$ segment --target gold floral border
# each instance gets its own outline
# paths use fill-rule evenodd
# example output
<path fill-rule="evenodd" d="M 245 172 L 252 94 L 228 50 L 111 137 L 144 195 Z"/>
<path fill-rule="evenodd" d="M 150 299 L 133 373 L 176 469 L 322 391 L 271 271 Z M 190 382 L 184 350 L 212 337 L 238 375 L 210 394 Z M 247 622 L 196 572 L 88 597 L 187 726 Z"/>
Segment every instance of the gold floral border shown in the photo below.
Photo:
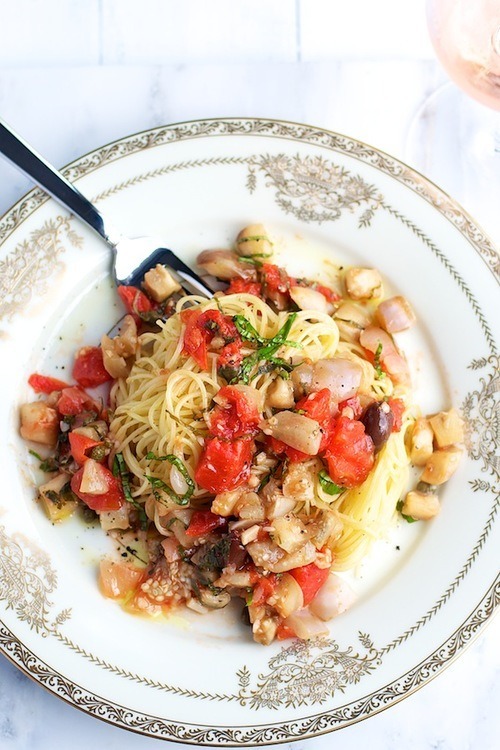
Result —
<path fill-rule="evenodd" d="M 494 247 L 472 220 L 450 199 L 421 176 L 396 160 L 363 144 L 333 133 L 329 133 L 290 123 L 262 121 L 238 121 L 233 120 L 187 123 L 145 132 L 106 147 L 77 161 L 65 170 L 69 179 L 76 179 L 97 169 L 107 163 L 144 149 L 182 138 L 190 138 L 218 135 L 263 135 L 315 143 L 366 162 L 392 176 L 412 189 L 433 205 L 457 227 L 479 253 L 498 280 L 499 276 L 499 262 Z M 0 222 L 0 243 L 46 200 L 45 194 L 36 189 L 18 203 Z M 339 726 L 332 726 L 322 729 L 317 722 L 312 729 L 301 728 L 299 735 L 292 732 L 275 740 L 276 725 L 265 728 L 265 741 L 286 741 L 298 736 L 312 736 Z M 256 736 L 237 743 L 230 739 L 221 741 L 220 730 L 213 729 L 202 730 L 203 743 L 211 744 L 209 737 L 215 730 L 218 744 L 246 744 L 256 741 Z M 375 198 L 375 203 L 368 207 L 363 220 L 368 223 L 378 205 Z M 162 732 L 160 736 L 191 742 L 200 741 L 186 736 L 166 735 Z M 244 668 L 238 673 L 241 686 L 245 687 L 248 676 Z M 155 732 L 124 723 L 123 726 L 157 736 Z M 376 707 L 373 711 L 367 710 L 366 716 L 381 710 L 380 696 L 377 696 Z M 133 178 L 110 191 L 129 186 L 139 178 Z M 389 702 L 397 700 L 407 694 L 407 685 L 403 694 L 398 698 L 395 692 Z M 315 718 L 320 722 L 331 716 L 331 712 Z M 414 683 L 414 690 L 426 681 L 427 677 Z M 64 612 L 59 615 L 61 624 L 69 615 Z M 419 229 L 408 223 L 408 227 L 418 235 Z M 491 489 L 480 484 L 472 489 Z M 449 659 L 437 662 L 440 669 Z M 100 198 L 107 197 L 108 190 Z M 395 213 L 396 218 L 405 219 Z M 153 171 L 148 177 L 156 176 Z M 87 705 L 86 710 L 93 712 Z M 201 730 L 196 729 L 197 736 Z"/>
<path fill-rule="evenodd" d="M 223 136 L 262 136 L 303 142 L 343 154 L 367 164 L 387 174 L 416 193 L 433 206 L 455 226 L 481 256 L 496 278 L 500 282 L 500 261 L 497 250 L 492 242 L 467 212 L 442 190 L 415 170 L 391 156 L 362 142 L 340 134 L 298 123 L 283 121 L 253 118 L 231 118 L 188 121 L 146 130 L 110 143 L 77 159 L 61 170 L 68 179 L 74 181 L 124 157 L 170 143 L 189 139 Z M 49 199 L 44 191 L 36 188 L 23 198 L 0 219 L 0 244 L 30 215 L 41 205 Z"/>
<path fill-rule="evenodd" d="M 81 248 L 84 240 L 71 226 L 72 217 L 59 216 L 55 219 L 49 219 L 39 228 L 31 232 L 29 238 L 17 244 L 13 251 L 3 259 L 0 259 L 0 319 L 9 322 L 15 314 L 26 310 L 31 301 L 37 299 L 48 291 L 48 282 L 51 276 L 63 268 L 61 257 L 65 251 L 65 240 L 74 247 Z"/>
<path fill-rule="evenodd" d="M 273 725 L 227 727 L 199 726 L 184 722 L 168 721 L 160 717 L 135 712 L 128 707 L 110 702 L 72 681 L 66 679 L 30 650 L 4 625 L 0 624 L 0 647 L 6 656 L 18 667 L 63 700 L 95 717 L 115 725 L 156 738 L 196 745 L 241 746 L 290 742 L 295 739 L 307 739 L 342 728 L 376 714 L 405 698 L 424 685 L 457 657 L 460 653 L 479 633 L 500 603 L 500 579 L 499 575 L 469 616 L 452 635 L 424 660 L 393 682 L 368 695 L 329 711 Z"/>

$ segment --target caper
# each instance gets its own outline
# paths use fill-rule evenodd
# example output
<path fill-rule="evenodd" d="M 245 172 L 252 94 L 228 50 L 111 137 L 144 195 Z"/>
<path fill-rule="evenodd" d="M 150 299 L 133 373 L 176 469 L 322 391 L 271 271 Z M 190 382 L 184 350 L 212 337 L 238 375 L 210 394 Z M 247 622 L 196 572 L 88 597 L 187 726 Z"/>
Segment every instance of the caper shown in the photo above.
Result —
<path fill-rule="evenodd" d="M 438 489 L 436 485 L 433 485 L 423 481 L 419 481 L 416 488 L 417 491 L 423 494 L 436 494 Z"/>

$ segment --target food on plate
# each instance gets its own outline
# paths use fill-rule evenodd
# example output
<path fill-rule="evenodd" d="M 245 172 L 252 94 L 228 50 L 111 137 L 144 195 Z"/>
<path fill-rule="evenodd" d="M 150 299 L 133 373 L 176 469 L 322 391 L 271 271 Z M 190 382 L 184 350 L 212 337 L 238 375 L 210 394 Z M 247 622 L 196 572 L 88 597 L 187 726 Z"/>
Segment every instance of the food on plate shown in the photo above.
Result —
<path fill-rule="evenodd" d="M 42 397 L 21 407 L 21 435 L 48 453 L 42 457 L 34 451 L 48 477 L 39 487 L 39 499 L 51 521 L 59 522 L 79 508 L 96 517 L 124 554 L 102 560 L 99 576 L 100 591 L 133 612 L 157 615 L 183 605 L 198 613 L 226 607 L 233 599 L 241 600 L 255 640 L 263 644 L 291 637 L 308 638 L 327 632 L 326 622 L 350 607 L 355 595 L 342 575 L 366 556 L 373 540 L 385 536 L 399 513 L 408 521 L 430 519 L 439 512 L 438 488 L 457 469 L 463 438 L 462 420 L 454 409 L 423 417 L 413 402 L 409 367 L 392 334 L 408 328 L 416 321 L 410 303 L 402 296 L 383 298 L 383 280 L 375 268 L 346 268 L 320 280 L 294 277 L 273 261 L 274 244 L 262 225 L 252 225 L 239 232 L 233 249 L 204 250 L 197 259 L 201 270 L 228 284 L 209 301 L 184 294 L 175 278 L 160 265 L 146 274 L 142 289 L 122 286 L 117 290 L 127 310 L 117 336 L 103 335 L 100 346 L 87 346 L 76 352 L 71 383 L 33 373 L 28 383 Z M 406 494 L 410 463 L 422 468 L 421 480 Z M 101 398 L 107 383 L 110 397 Z"/>

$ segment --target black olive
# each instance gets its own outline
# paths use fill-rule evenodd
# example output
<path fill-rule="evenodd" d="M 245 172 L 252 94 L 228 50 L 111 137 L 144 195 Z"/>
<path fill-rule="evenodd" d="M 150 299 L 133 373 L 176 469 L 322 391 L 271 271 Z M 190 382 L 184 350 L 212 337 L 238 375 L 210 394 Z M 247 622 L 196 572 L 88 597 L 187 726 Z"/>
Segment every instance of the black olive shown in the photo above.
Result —
<path fill-rule="evenodd" d="M 394 422 L 394 417 L 392 411 L 385 401 L 380 403 L 375 402 L 367 408 L 361 420 L 365 427 L 366 434 L 370 436 L 376 449 L 380 449 L 388 439 L 392 430 Z"/>
<path fill-rule="evenodd" d="M 248 607 L 245 604 L 241 612 L 241 620 L 243 624 L 247 626 L 251 626 L 251 624 Z"/>

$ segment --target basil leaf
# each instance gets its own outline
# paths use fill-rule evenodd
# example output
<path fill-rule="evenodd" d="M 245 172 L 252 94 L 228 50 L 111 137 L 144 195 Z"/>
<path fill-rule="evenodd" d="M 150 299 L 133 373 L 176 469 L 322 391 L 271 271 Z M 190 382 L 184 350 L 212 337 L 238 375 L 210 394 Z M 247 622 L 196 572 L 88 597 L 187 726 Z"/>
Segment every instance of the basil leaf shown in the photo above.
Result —
<path fill-rule="evenodd" d="M 282 327 L 275 336 L 269 339 L 263 338 L 247 320 L 242 316 L 234 316 L 233 321 L 244 339 L 261 345 L 256 351 L 242 360 L 236 380 L 240 380 L 245 384 L 249 383 L 252 370 L 262 361 L 269 363 L 269 366 L 260 372 L 264 372 L 279 368 L 285 372 L 289 372 L 293 369 L 292 365 L 282 358 L 274 356 L 278 349 L 284 345 L 298 348 L 302 348 L 301 344 L 287 339 L 297 314 L 295 312 L 290 314 Z"/>
<path fill-rule="evenodd" d="M 131 503 L 138 512 L 141 526 L 141 528 L 146 529 L 148 525 L 148 520 L 143 505 L 134 499 L 131 492 L 129 473 L 122 453 L 116 453 L 113 462 L 113 467 L 112 471 L 114 476 L 120 479 L 122 486 L 124 495 L 127 502 Z"/>
<path fill-rule="evenodd" d="M 319 472 L 318 476 L 321 486 L 326 493 L 333 496 L 339 494 L 344 491 L 345 488 L 338 485 L 333 481 L 325 470 Z"/>
<path fill-rule="evenodd" d="M 45 473 L 52 473 L 59 470 L 60 464 L 56 457 L 51 456 L 45 459 L 44 459 L 36 452 L 30 449 L 29 453 L 36 458 L 39 462 L 39 469 Z"/>
<path fill-rule="evenodd" d="M 404 504 L 403 500 L 399 500 L 396 505 L 396 510 L 400 512 L 401 516 L 409 523 L 413 523 L 418 521 L 418 519 L 416 519 L 411 516 L 402 513 L 402 508 Z"/>
<path fill-rule="evenodd" d="M 169 485 L 159 478 L 148 475 L 145 475 L 147 480 L 149 481 L 154 491 L 160 489 L 164 491 L 179 505 L 186 506 L 194 492 L 195 486 L 194 482 L 190 476 L 185 465 L 178 457 L 173 454 L 169 454 L 162 456 L 157 456 L 153 451 L 147 453 L 145 458 L 150 461 L 154 460 L 159 461 L 167 461 L 177 468 L 185 480 L 187 487 L 186 492 L 181 496 L 176 493 Z M 156 498 L 158 495 L 154 493 Z"/>
<path fill-rule="evenodd" d="M 270 246 L 274 244 L 269 238 L 268 236 L 264 235 L 248 235 L 237 240 L 236 244 L 239 245 L 251 241 L 256 241 L 263 240 L 269 242 Z M 271 254 L 266 255 L 262 254 L 257 254 L 261 257 L 270 257 Z"/>
<path fill-rule="evenodd" d="M 265 344 L 269 341 L 261 336 L 258 332 L 246 318 L 242 315 L 234 315 L 232 319 L 242 339 L 249 341 L 253 343 Z"/>

